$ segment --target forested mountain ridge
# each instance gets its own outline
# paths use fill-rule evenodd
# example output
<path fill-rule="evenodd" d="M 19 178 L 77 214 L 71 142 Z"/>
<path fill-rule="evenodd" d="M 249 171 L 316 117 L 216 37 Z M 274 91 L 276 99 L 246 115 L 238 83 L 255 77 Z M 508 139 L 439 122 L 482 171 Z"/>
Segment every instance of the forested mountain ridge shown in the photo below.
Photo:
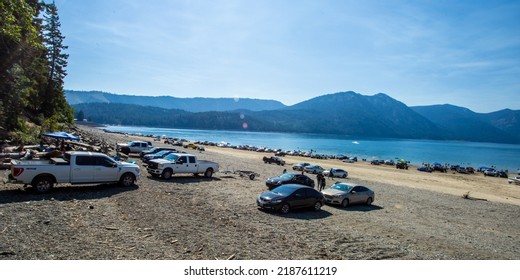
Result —
<path fill-rule="evenodd" d="M 260 111 L 238 110 L 231 112 L 190 112 L 179 110 L 110 103 L 78 104 L 74 106 L 84 117 L 97 123 L 108 124 L 155 127 L 261 131 L 305 133 L 316 133 L 372 137 L 453 140 L 507 143 L 520 143 L 518 125 L 518 111 L 506 110 L 488 114 L 478 114 L 463 108 L 466 115 L 464 122 L 444 111 L 433 114 L 426 113 L 427 108 L 409 107 L 385 94 L 380 93 L 373 96 L 366 96 L 353 92 L 342 92 L 321 96 L 290 106 L 275 110 Z M 454 122 L 450 126 L 445 123 Z M 516 122 L 510 119 L 516 118 Z"/>
<path fill-rule="evenodd" d="M 98 91 L 80 91 L 66 90 L 65 95 L 70 105 L 89 103 L 116 103 L 137 105 L 144 106 L 151 106 L 168 109 L 178 109 L 191 112 L 224 111 L 243 110 L 259 111 L 280 109 L 286 107 L 280 101 L 245 98 L 203 98 L 199 97 L 189 98 L 180 98 L 169 96 L 145 96 L 123 95 L 109 93 Z"/>

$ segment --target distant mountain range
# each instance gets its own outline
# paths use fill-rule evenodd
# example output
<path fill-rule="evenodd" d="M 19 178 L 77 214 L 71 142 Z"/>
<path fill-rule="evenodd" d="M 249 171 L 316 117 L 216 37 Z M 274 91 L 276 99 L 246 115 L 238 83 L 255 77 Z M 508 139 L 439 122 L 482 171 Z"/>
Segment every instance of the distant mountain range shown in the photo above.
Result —
<path fill-rule="evenodd" d="M 451 105 L 438 105 L 409 107 L 383 93 L 367 96 L 350 91 L 324 95 L 288 107 L 277 101 L 254 99 L 241 99 L 237 101 L 231 98 L 186 98 L 133 96 L 94 92 L 65 91 L 67 99 L 77 112 L 82 111 L 89 120 L 99 123 L 138 126 L 235 130 L 317 133 L 372 137 L 450 140 L 520 144 L 520 110 L 511 110 L 507 109 L 487 114 L 476 113 L 468 109 Z"/>
<path fill-rule="evenodd" d="M 179 98 L 168 96 L 144 96 L 120 95 L 98 91 L 79 91 L 65 90 L 65 97 L 70 105 L 89 103 L 113 103 L 130 104 L 144 106 L 150 106 L 168 109 L 175 109 L 184 110 L 189 112 L 228 111 L 243 109 L 254 111 L 270 110 L 283 108 L 285 105 L 278 101 L 244 98 Z"/>

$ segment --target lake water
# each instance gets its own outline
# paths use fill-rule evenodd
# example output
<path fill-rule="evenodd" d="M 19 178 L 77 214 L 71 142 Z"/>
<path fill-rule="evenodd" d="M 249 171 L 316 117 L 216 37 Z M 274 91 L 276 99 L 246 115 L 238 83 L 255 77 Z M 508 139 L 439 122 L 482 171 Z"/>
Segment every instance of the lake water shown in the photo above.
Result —
<path fill-rule="evenodd" d="M 108 126 L 103 129 L 115 132 L 160 136 L 186 139 L 192 141 L 228 142 L 233 145 L 247 145 L 287 150 L 315 151 L 320 154 L 343 154 L 349 156 L 356 156 L 360 159 L 405 159 L 415 164 L 438 162 L 442 164 L 448 163 L 453 165 L 470 166 L 477 168 L 481 166 L 495 166 L 500 169 L 507 169 L 511 172 L 516 172 L 520 166 L 520 145 L 508 144 L 426 140 L 404 139 L 368 138 L 354 138 L 350 136 L 311 134 L 276 133 L 262 132 L 202 130 L 161 128 L 121 126 Z"/>

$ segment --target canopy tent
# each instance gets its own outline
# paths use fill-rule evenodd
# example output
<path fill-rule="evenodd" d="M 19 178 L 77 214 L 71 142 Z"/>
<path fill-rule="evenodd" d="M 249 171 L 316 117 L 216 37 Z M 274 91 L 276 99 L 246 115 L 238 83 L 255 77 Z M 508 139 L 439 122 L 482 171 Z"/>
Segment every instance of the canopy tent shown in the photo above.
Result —
<path fill-rule="evenodd" d="M 64 132 L 48 132 L 41 135 L 44 136 L 59 139 L 70 140 L 74 140 L 79 141 L 80 139 L 80 138 L 72 134 Z"/>

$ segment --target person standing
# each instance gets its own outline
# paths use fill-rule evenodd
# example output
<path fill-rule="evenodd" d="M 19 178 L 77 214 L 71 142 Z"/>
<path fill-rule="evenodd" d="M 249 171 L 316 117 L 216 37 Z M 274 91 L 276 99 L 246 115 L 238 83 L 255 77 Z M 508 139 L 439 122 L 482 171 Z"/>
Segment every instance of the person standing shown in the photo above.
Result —
<path fill-rule="evenodd" d="M 322 181 L 324 178 L 323 174 L 322 173 L 318 173 L 316 177 L 316 184 L 317 190 L 321 191 L 321 187 Z"/>
<path fill-rule="evenodd" d="M 321 191 L 325 188 L 326 182 L 325 176 L 322 175 L 321 178 L 320 187 L 319 191 Z"/>

